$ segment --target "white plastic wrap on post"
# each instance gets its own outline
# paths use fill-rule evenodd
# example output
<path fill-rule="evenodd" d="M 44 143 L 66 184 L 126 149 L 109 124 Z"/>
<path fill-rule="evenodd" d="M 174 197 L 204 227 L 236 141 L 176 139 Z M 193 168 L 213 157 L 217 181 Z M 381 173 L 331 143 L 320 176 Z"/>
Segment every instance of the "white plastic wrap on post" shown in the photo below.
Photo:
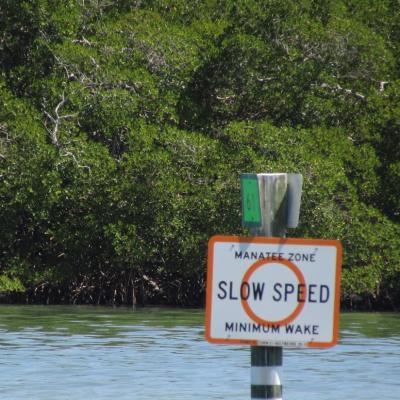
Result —
<path fill-rule="evenodd" d="M 287 174 L 283 173 L 263 173 L 257 174 L 257 178 L 259 187 L 260 204 L 262 217 L 262 226 L 251 230 L 254 236 L 260 236 L 283 237 L 285 233 L 287 208 Z"/>
<path fill-rule="evenodd" d="M 257 177 L 259 187 L 261 212 L 262 216 L 262 227 L 251 230 L 254 235 L 261 235 L 281 237 L 285 234 L 282 230 L 286 228 L 297 228 L 299 220 L 302 192 L 303 178 L 302 174 L 294 173 L 259 173 Z"/>
<path fill-rule="evenodd" d="M 287 173 L 287 206 L 286 227 L 291 228 L 296 228 L 299 222 L 299 218 L 302 192 L 303 177 L 301 174 Z"/>

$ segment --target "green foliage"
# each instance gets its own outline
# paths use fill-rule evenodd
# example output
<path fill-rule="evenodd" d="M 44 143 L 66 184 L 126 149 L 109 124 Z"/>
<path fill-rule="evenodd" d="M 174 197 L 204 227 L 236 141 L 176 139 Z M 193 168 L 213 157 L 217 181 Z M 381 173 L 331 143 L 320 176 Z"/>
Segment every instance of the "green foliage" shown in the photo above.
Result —
<path fill-rule="evenodd" d="M 273 1 L 265 2 L 247 1 L 236 4 L 231 8 L 229 25 L 218 39 L 217 49 L 197 72 L 186 93 L 187 99 L 182 110 L 185 126 L 198 128 L 208 123 L 222 124 L 237 119 L 268 119 L 279 125 L 287 124 L 347 126 L 353 130 L 358 118 L 364 118 L 366 112 L 365 99 L 368 94 L 376 92 L 381 81 L 386 81 L 394 70 L 394 58 L 385 46 L 384 39 L 367 27 L 350 18 L 341 10 L 337 11 L 332 7 L 331 18 L 323 22 L 315 18 L 315 11 L 308 3 Z M 201 110 L 199 115 L 194 111 Z"/>
<path fill-rule="evenodd" d="M 9 276 L 1 275 L 0 278 L 0 293 L 2 293 L 7 292 L 5 293 L 14 292 L 20 292 L 25 290 L 25 288 L 21 283 L 19 279 L 14 279 L 7 277 Z"/>
<path fill-rule="evenodd" d="M 215 233 L 241 234 L 239 183 L 240 172 L 302 172 L 305 182 L 300 227 L 290 235 L 341 239 L 344 245 L 343 301 L 345 306 L 398 308 L 400 288 L 399 219 L 400 199 L 399 2 L 390 0 L 295 1 L 221 0 L 184 1 L 72 0 L 3 1 L 0 7 L 0 292 L 22 292 L 32 301 L 130 303 L 134 300 L 197 305 L 204 301 L 206 240 Z"/>
<path fill-rule="evenodd" d="M 400 81 L 397 79 L 389 82 L 384 96 L 375 96 L 371 99 L 370 106 L 370 111 L 368 120 L 368 124 L 372 126 L 377 133 L 374 141 L 374 145 L 377 154 L 381 161 L 380 171 L 381 181 L 379 188 L 379 196 L 376 201 L 377 205 L 382 209 L 384 213 L 397 222 L 400 222 L 399 207 L 399 187 L 400 183 L 399 176 L 400 142 Z"/>
<path fill-rule="evenodd" d="M 39 1 L 24 1 L 4 0 L 0 9 L 0 30 L 1 34 L 0 39 L 0 65 L 2 69 L 9 69 L 26 62 L 26 57 L 30 47 L 37 36 L 40 28 L 39 19 Z"/>

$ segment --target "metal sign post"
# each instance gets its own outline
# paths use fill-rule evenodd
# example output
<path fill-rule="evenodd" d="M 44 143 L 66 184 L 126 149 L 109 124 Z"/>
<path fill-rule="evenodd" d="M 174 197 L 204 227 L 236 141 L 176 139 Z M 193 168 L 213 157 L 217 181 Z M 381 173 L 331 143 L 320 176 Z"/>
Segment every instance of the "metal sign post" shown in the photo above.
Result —
<path fill-rule="evenodd" d="M 285 236 L 287 208 L 287 174 L 257 174 L 260 191 L 260 203 L 261 207 L 262 223 L 260 227 L 250 228 L 253 236 L 281 237 Z M 283 347 L 257 346 L 251 346 L 251 399 L 282 399 L 282 394 L 281 369 L 283 358 Z"/>
<path fill-rule="evenodd" d="M 252 237 L 226 236 L 213 236 L 208 243 L 208 262 L 205 336 L 210 343 L 251 345 L 251 399 L 282 400 L 281 372 L 283 353 L 282 346 L 324 348 L 335 345 L 337 341 L 340 303 L 340 278 L 342 249 L 339 240 L 285 238 L 286 228 L 294 228 L 298 225 L 301 198 L 302 178 L 300 174 L 241 174 L 242 224 L 250 229 Z"/>
<path fill-rule="evenodd" d="M 297 226 L 301 198 L 302 176 L 297 174 L 274 173 L 276 174 L 256 174 L 259 188 L 261 222 L 261 226 L 249 226 L 253 236 L 284 237 L 288 221 L 291 228 Z M 251 399 L 282 399 L 282 389 L 280 368 L 282 364 L 283 351 L 282 347 L 257 346 L 251 346 Z M 288 194 L 288 175 L 291 183 L 291 197 L 289 201 Z"/>

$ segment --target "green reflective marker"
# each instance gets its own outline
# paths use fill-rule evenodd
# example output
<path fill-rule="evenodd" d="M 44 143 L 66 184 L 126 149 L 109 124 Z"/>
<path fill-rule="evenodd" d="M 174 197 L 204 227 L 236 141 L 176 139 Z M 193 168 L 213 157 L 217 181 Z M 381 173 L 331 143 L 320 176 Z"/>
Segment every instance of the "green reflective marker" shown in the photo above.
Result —
<path fill-rule="evenodd" d="M 262 224 L 260 204 L 259 191 L 257 176 L 258 175 L 246 173 L 241 175 L 241 191 L 242 213 L 242 225 L 245 227 L 260 227 Z"/>

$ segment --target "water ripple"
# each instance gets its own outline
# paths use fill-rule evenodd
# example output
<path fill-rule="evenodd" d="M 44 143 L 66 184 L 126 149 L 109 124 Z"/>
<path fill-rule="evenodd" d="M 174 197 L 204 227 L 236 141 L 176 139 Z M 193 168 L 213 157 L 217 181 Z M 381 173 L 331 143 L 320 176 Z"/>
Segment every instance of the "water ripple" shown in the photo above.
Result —
<path fill-rule="evenodd" d="M 204 341 L 204 313 L 198 310 L 147 309 L 139 310 L 80 307 L 6 307 L 0 306 L 0 398 L 14 400 L 53 400 L 90 399 L 103 400 L 113 398 L 120 400 L 136 399 L 185 400 L 248 399 L 250 386 L 250 352 L 248 347 L 211 345 Z M 284 349 L 283 387 L 285 400 L 336 400 L 340 398 L 399 400 L 400 316 L 396 314 L 344 314 L 341 319 L 341 340 L 336 347 L 324 350 L 310 349 Z"/>

